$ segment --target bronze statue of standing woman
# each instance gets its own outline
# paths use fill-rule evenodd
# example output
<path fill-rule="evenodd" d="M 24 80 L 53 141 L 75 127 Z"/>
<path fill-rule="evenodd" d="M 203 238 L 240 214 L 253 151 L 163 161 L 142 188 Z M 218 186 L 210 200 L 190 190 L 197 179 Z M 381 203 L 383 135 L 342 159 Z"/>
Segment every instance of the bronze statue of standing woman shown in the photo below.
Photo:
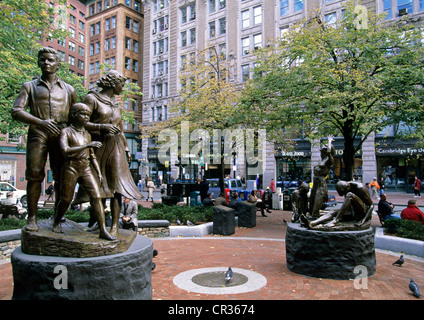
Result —
<path fill-rule="evenodd" d="M 130 172 L 128 163 L 131 163 L 131 155 L 123 130 L 123 125 L 121 117 L 121 108 L 118 102 L 114 98 L 115 95 L 119 95 L 122 91 L 127 78 L 115 70 L 111 70 L 104 76 L 98 80 L 98 86 L 102 89 L 100 92 L 90 91 L 83 102 L 92 110 L 90 123 L 87 127 L 91 134 L 93 141 L 100 141 L 103 145 L 95 151 L 96 157 L 99 164 L 101 173 L 104 179 L 99 191 L 103 200 L 110 199 L 110 204 L 112 219 L 112 225 L 110 231 L 111 236 L 116 236 L 118 232 L 120 214 L 122 203 L 122 196 L 130 199 L 139 200 L 143 198 L 134 182 Z M 83 187 L 78 189 L 78 194 L 75 203 L 79 203 L 88 201 L 88 197 Z"/>

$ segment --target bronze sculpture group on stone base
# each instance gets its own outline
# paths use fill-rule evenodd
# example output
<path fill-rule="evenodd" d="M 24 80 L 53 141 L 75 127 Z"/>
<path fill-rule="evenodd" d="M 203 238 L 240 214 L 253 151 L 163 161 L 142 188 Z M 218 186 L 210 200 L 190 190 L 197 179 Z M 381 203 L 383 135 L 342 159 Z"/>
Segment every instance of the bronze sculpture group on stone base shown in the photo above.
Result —
<path fill-rule="evenodd" d="M 12 118 L 29 125 L 26 161 L 27 165 L 26 172 L 28 203 L 28 214 L 27 223 L 22 230 L 22 237 L 41 231 L 37 219 L 37 206 L 41 193 L 41 186 L 45 176 L 45 167 L 48 156 L 53 175 L 56 198 L 54 209 L 53 224 L 43 223 L 43 228 L 50 228 L 58 236 L 67 230 L 63 226 L 63 218 L 73 198 L 76 182 L 80 187 L 75 203 L 90 202 L 93 213 L 96 218 L 99 232 L 99 241 L 119 241 L 118 227 L 123 196 L 130 199 L 139 200 L 143 198 L 132 178 L 128 165 L 131 161 L 131 155 L 123 131 L 120 107 L 113 97 L 122 93 L 126 78 L 113 69 L 98 81 L 101 92 L 90 91 L 83 103 L 76 104 L 76 93 L 74 88 L 56 77 L 60 66 L 60 59 L 57 52 L 50 48 L 41 48 L 38 53 L 38 62 L 42 75 L 34 80 L 24 83 L 12 109 Z M 109 231 L 105 228 L 104 205 L 107 198 L 111 200 L 112 225 Z M 23 241 L 23 251 L 35 251 L 29 248 L 34 241 Z M 41 235 L 47 230 L 42 230 Z"/>
<path fill-rule="evenodd" d="M 330 144 L 334 137 L 328 137 L 328 146 L 321 149 L 321 159 L 317 166 L 314 167 L 314 177 L 312 189 L 309 196 L 309 185 L 306 183 L 301 183 L 297 189 L 292 194 L 293 211 L 292 222 L 297 222 L 309 229 L 325 231 L 362 230 L 368 229 L 371 224 L 372 213 L 374 209 L 374 205 L 367 189 L 360 183 L 352 181 L 339 181 L 336 185 L 336 190 L 339 195 L 345 197 L 341 209 L 326 211 L 321 210 L 322 205 L 328 198 L 328 193 L 327 184 L 325 179 L 334 163 L 334 147 Z"/>

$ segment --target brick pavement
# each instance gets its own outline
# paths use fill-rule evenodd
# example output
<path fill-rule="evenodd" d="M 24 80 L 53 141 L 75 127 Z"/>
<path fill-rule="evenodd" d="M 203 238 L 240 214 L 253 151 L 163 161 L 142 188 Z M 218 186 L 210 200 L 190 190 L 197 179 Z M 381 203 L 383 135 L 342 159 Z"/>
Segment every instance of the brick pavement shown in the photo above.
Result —
<path fill-rule="evenodd" d="M 290 221 L 291 213 L 283 211 L 273 211 L 267 218 L 257 215 L 257 226 L 253 228 L 236 228 L 236 233 L 230 237 L 216 236 L 209 236 L 198 238 L 172 238 L 152 239 L 154 247 L 160 253 L 154 260 L 157 266 L 152 274 L 153 300 L 263 300 L 413 300 L 417 300 L 410 292 L 408 286 L 411 276 L 424 291 L 424 259 L 406 257 L 405 265 L 401 267 L 391 266 L 400 254 L 377 250 L 376 256 L 377 260 L 376 274 L 359 283 L 368 286 L 364 289 L 355 289 L 354 280 L 334 280 L 313 278 L 293 273 L 286 268 L 285 239 L 286 224 L 282 220 Z M 229 266 L 258 272 L 267 279 L 267 285 L 253 292 L 227 295 L 214 295 L 191 292 L 181 289 L 174 285 L 173 278 L 182 272 L 194 269 L 212 267 L 229 267 Z M 0 300 L 10 300 L 12 295 L 12 288 L 13 284 L 11 263 L 0 263 Z M 372 226 L 379 226 L 378 218 L 374 216 Z"/>

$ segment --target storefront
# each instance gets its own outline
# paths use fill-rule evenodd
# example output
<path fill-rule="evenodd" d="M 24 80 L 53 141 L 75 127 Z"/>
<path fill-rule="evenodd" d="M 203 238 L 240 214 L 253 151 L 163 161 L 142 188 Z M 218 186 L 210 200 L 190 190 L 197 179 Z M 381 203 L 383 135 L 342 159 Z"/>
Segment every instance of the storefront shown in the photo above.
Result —
<path fill-rule="evenodd" d="M 311 143 L 305 140 L 301 140 L 296 143 L 293 151 L 287 151 L 279 150 L 276 156 L 276 171 L 277 181 L 298 181 L 300 180 L 309 182 L 311 179 Z"/>
<path fill-rule="evenodd" d="M 376 139 L 376 153 L 378 178 L 384 178 L 386 190 L 391 191 L 405 191 L 409 193 L 413 193 L 412 186 L 417 175 L 421 180 L 424 176 L 424 148 L 416 147 L 415 141 L 397 141 L 393 139 Z"/>

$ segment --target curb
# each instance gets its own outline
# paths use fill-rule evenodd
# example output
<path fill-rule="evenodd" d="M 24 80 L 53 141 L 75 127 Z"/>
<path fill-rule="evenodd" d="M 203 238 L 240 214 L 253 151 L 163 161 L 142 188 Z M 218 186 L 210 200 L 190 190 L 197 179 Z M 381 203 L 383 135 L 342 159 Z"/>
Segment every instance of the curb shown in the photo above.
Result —
<path fill-rule="evenodd" d="M 416 240 L 397 237 L 384 235 L 384 229 L 378 226 L 375 231 L 375 248 L 379 249 L 386 250 L 403 253 L 408 255 L 412 255 L 424 258 L 424 242 L 422 241 Z"/>

